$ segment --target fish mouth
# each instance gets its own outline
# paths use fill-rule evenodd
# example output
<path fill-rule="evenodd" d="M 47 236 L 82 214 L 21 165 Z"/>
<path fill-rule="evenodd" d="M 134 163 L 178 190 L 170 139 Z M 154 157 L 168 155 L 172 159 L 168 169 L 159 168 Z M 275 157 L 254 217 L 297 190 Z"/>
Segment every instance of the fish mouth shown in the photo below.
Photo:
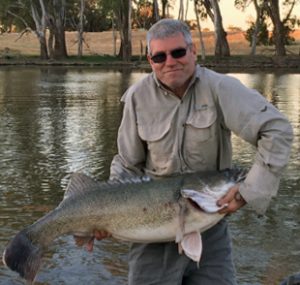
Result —
<path fill-rule="evenodd" d="M 195 209 L 199 211 L 205 212 L 203 208 L 197 203 L 191 199 L 190 198 L 186 198 L 189 204 Z"/>

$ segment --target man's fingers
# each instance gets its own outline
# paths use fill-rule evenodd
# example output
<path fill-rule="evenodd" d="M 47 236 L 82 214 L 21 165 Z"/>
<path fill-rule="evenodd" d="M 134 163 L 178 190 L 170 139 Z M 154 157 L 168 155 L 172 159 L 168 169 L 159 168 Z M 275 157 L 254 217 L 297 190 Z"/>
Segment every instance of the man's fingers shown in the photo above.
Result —
<path fill-rule="evenodd" d="M 74 239 L 77 246 L 81 247 L 85 245 L 86 250 L 90 252 L 93 251 L 94 241 L 95 237 L 85 237 L 73 236 Z"/>
<path fill-rule="evenodd" d="M 75 241 L 75 243 L 76 245 L 81 247 L 82 246 L 87 243 L 88 243 L 88 242 L 90 239 L 90 237 L 86 237 L 76 236 L 74 235 L 73 237 Z"/>
<path fill-rule="evenodd" d="M 236 195 L 238 194 L 239 188 L 239 184 L 237 184 L 232 187 L 229 190 L 226 195 L 221 198 L 217 203 L 220 206 L 226 205 L 227 203 L 227 206 L 223 208 L 218 212 L 221 214 L 230 214 L 235 212 L 246 204 L 245 200 L 241 198 L 240 199 L 236 199 Z"/>
<path fill-rule="evenodd" d="M 94 235 L 97 240 L 101 240 L 105 238 L 111 237 L 111 234 L 106 231 L 100 230 L 95 230 L 94 233 Z"/>
<path fill-rule="evenodd" d="M 81 247 L 85 245 L 86 250 L 90 252 L 93 250 L 94 242 L 95 239 L 100 240 L 113 236 L 111 234 L 105 231 L 101 230 L 95 230 L 93 234 L 93 236 L 79 236 L 74 235 L 73 237 L 76 245 Z"/>
<path fill-rule="evenodd" d="M 242 205 L 240 201 L 237 201 L 233 199 L 229 204 L 228 202 L 228 206 L 224 208 L 219 211 L 220 214 L 230 214 L 237 211 L 238 209 L 244 205 L 243 203 Z"/>
<path fill-rule="evenodd" d="M 225 194 L 222 198 L 217 201 L 218 206 L 223 206 L 224 204 L 228 204 L 233 200 L 234 200 L 235 195 L 238 191 L 239 190 L 239 186 L 238 184 L 233 186 L 232 186 L 227 193 L 228 194 Z"/>
<path fill-rule="evenodd" d="M 87 242 L 86 246 L 86 250 L 90 252 L 94 251 L 93 250 L 94 242 L 94 237 L 90 238 L 91 239 Z"/>

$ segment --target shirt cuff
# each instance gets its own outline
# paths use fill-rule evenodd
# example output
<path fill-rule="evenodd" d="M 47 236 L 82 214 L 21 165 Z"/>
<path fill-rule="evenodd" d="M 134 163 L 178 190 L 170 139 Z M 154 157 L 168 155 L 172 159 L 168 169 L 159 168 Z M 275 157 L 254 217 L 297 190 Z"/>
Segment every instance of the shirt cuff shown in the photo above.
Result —
<path fill-rule="evenodd" d="M 276 175 L 269 170 L 267 165 L 265 166 L 255 163 L 250 170 L 244 182 L 243 181 L 240 185 L 239 191 L 242 196 L 250 207 L 252 207 L 257 213 L 261 215 L 265 213 L 270 202 L 272 197 L 276 196 L 279 186 L 280 179 L 279 175 Z"/>

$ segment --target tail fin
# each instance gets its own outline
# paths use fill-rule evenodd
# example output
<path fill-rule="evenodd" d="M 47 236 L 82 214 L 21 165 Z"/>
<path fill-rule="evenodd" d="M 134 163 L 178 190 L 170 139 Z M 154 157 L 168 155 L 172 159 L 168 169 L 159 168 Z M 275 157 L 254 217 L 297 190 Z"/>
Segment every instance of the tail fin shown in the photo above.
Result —
<path fill-rule="evenodd" d="M 34 245 L 28 236 L 26 230 L 22 230 L 24 231 L 19 232 L 8 245 L 5 250 L 3 254 L 3 260 L 4 264 L 14 271 L 19 272 L 20 276 L 28 281 L 33 281 L 36 275 L 40 265 L 41 261 L 42 251 L 38 246 Z"/>

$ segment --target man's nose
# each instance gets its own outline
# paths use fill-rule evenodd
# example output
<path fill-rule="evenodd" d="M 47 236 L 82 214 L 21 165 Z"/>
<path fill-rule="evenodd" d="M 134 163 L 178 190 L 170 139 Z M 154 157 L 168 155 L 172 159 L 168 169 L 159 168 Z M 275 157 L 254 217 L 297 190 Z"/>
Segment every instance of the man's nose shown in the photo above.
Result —
<path fill-rule="evenodd" d="M 177 60 L 174 58 L 173 57 L 171 54 L 167 54 L 166 60 L 166 64 L 169 65 L 173 65 L 177 63 Z"/>

